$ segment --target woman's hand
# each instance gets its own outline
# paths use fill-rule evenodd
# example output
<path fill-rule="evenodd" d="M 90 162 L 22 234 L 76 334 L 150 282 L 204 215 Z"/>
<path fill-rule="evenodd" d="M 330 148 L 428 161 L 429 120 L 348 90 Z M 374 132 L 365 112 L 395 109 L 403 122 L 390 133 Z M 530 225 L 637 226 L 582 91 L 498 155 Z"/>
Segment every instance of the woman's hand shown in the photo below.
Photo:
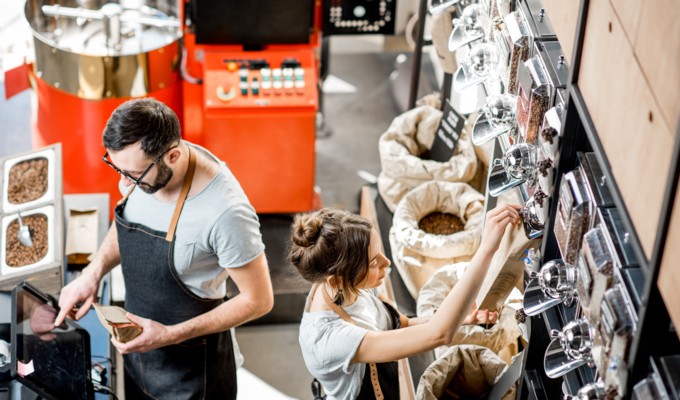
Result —
<path fill-rule="evenodd" d="M 521 222 L 521 218 L 518 212 L 522 206 L 506 204 L 500 205 L 488 211 L 486 217 L 480 248 L 480 251 L 491 253 L 495 252 L 498 248 L 503 237 L 507 225 L 512 224 L 517 224 Z"/>
<path fill-rule="evenodd" d="M 475 308 L 470 312 L 462 323 L 464 325 L 494 324 L 498 321 L 498 317 L 499 313 L 496 311 L 491 311 L 487 309 L 482 310 Z"/>

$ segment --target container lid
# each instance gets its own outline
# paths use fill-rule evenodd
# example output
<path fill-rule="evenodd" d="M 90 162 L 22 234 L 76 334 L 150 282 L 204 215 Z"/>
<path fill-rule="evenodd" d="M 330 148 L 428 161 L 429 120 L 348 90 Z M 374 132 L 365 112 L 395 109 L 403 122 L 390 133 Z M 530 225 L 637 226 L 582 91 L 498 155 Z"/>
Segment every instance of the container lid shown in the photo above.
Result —
<path fill-rule="evenodd" d="M 586 153 L 578 152 L 577 155 L 578 163 L 587 188 L 595 206 L 598 207 L 614 207 L 613 199 L 610 193 L 606 187 L 606 183 L 603 179 L 602 171 L 597 163 L 594 165 L 590 164 L 586 156 Z M 605 195 L 603 198 L 603 190 Z M 595 167 L 595 172 L 592 168 Z"/>
<path fill-rule="evenodd" d="M 665 377 L 666 382 L 667 382 L 673 398 L 680 398 L 680 374 L 677 373 L 680 371 L 680 355 L 667 355 L 669 356 L 664 356 L 659 359 L 660 370 L 660 374 Z"/>
<path fill-rule="evenodd" d="M 629 239 L 629 233 L 625 230 L 618 208 L 605 208 L 600 210 L 602 215 L 602 219 L 612 240 L 615 249 L 623 267 L 640 266 L 635 255 L 632 244 Z"/>
<path fill-rule="evenodd" d="M 640 267 L 631 267 L 627 268 L 622 268 L 620 271 L 622 279 L 625 284 L 635 309 L 639 309 L 640 305 L 641 305 L 644 287 L 645 277 Z"/>
<path fill-rule="evenodd" d="M 604 301 L 612 312 L 612 317 L 611 324 L 608 328 L 612 331 L 621 333 L 622 330 L 635 330 L 636 322 L 637 319 L 633 311 L 631 302 L 627 294 L 627 290 L 619 283 L 606 291 L 604 295 Z M 603 318 L 601 322 L 605 323 L 607 318 Z M 604 312 L 602 315 L 604 317 Z"/>
<path fill-rule="evenodd" d="M 532 36 L 526 21 L 519 11 L 515 11 L 508 14 L 504 19 L 504 23 L 507 29 L 511 42 L 515 45 L 531 47 L 532 43 Z"/>
<path fill-rule="evenodd" d="M 584 236 L 582 250 L 584 253 L 585 260 L 592 274 L 599 273 L 609 277 L 613 276 L 614 262 L 614 258 L 610 246 L 605 238 L 601 228 L 597 227 L 587 232 Z"/>
<path fill-rule="evenodd" d="M 52 5 L 44 1 L 27 3 L 26 16 L 35 36 L 50 46 L 66 51 L 84 55 L 97 56 L 120 56 L 140 54 L 161 48 L 177 40 L 182 36 L 181 25 L 175 9 L 170 5 L 164 5 L 158 9 L 148 6 L 129 8 L 117 3 L 107 3 L 98 9 L 57 5 Z"/>
<path fill-rule="evenodd" d="M 598 205 L 602 207 L 615 207 L 614 200 L 602 169 L 594 152 L 589 152 L 584 154 L 585 162 L 584 164 L 588 167 L 590 174 L 588 178 L 592 180 L 590 183 L 599 200 Z"/>
<path fill-rule="evenodd" d="M 552 101 L 554 91 L 554 87 L 551 82 L 547 72 L 541 61 L 538 57 L 535 56 L 530 58 L 521 65 L 518 72 L 518 78 L 519 84 L 525 93 L 531 93 L 532 95 L 537 95 L 546 96 Z"/>
<path fill-rule="evenodd" d="M 579 168 L 564 175 L 571 191 L 573 198 L 573 208 L 580 208 L 584 206 L 588 206 L 588 212 L 592 204 L 592 199 L 586 187 L 586 185 L 581 172 Z"/>
<path fill-rule="evenodd" d="M 551 84 L 556 88 L 566 88 L 569 76 L 569 70 L 566 63 L 566 59 L 561 47 L 557 41 L 550 41 L 540 42 L 534 42 L 534 54 L 540 58 L 547 73 Z"/>
<path fill-rule="evenodd" d="M 520 2 L 520 6 L 519 9 L 527 23 L 531 33 L 535 40 L 541 41 L 550 40 L 557 40 L 556 34 L 550 22 L 549 17 L 542 5 L 542 0 L 526 0 Z"/>

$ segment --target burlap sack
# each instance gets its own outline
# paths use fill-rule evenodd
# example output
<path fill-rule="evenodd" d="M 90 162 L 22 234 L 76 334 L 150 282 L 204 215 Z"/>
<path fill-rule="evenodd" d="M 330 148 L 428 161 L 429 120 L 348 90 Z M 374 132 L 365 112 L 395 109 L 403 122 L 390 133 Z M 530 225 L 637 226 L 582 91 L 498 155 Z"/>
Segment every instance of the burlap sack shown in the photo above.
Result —
<path fill-rule="evenodd" d="M 434 349 L 437 358 L 447 351 L 450 346 L 463 344 L 476 345 L 488 348 L 496 354 L 509 365 L 513 357 L 519 352 L 518 343 L 521 333 L 515 318 L 515 312 L 522 307 L 523 296 L 519 290 L 515 289 L 508 298 L 506 303 L 500 311 L 498 322 L 488 328 L 477 325 L 461 325 L 449 346 L 445 346 Z M 435 313 L 448 294 L 458 282 L 470 263 L 464 262 L 443 267 L 434 273 L 421 289 L 417 302 L 417 317 L 431 318 Z"/>
<path fill-rule="evenodd" d="M 460 345 L 449 348 L 445 354 L 434 361 L 423 373 L 417 387 L 416 398 L 420 400 L 455 399 L 485 399 L 489 391 L 507 367 L 507 364 L 491 351 L 483 347 L 471 345 Z M 506 400 L 514 399 L 515 395 L 514 387 L 501 399 Z"/>
<path fill-rule="evenodd" d="M 483 219 L 483 195 L 465 183 L 431 181 L 422 184 L 411 191 L 403 198 L 395 211 L 389 237 L 393 262 L 411 295 L 416 299 L 421 288 L 433 273 L 443 266 L 470 259 L 480 244 Z M 464 230 L 450 235 L 438 235 L 426 233 L 418 227 L 419 221 L 431 212 L 442 212 L 454 214 L 460 218 L 465 225 Z"/>
<path fill-rule="evenodd" d="M 418 158 L 431 147 L 442 115 L 441 111 L 430 106 L 420 106 L 406 112 L 395 118 L 386 132 L 382 134 L 379 140 L 379 150 L 381 165 L 381 172 L 378 178 L 378 190 L 390 211 L 394 212 L 397 204 L 407 192 L 422 183 L 434 180 L 452 182 L 469 182 L 475 175 L 477 165 L 475 152 L 470 137 L 469 124 L 465 127 L 452 157 L 446 163 Z"/>

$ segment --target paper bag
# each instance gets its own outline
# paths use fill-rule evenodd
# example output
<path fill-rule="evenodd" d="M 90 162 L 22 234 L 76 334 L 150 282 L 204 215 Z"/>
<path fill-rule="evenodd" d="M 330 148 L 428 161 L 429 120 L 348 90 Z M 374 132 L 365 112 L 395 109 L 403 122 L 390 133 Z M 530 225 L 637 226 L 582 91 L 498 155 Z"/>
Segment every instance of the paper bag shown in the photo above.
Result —
<path fill-rule="evenodd" d="M 126 312 L 123 308 L 115 306 L 105 306 L 98 304 L 94 304 L 94 308 L 101 323 L 107 330 L 112 335 L 121 343 L 125 343 L 133 339 L 143 332 L 143 328 L 137 324 L 131 321 L 125 316 Z"/>
<path fill-rule="evenodd" d="M 91 256 L 97 251 L 98 244 L 99 220 L 97 207 L 92 209 L 69 209 L 68 222 L 68 226 L 66 238 L 66 246 L 65 253 L 68 258 L 68 264 L 88 264 Z"/>
<path fill-rule="evenodd" d="M 524 263 L 522 259 L 525 255 L 524 251 L 531 247 L 540 248 L 540 238 L 531 240 L 526 239 L 521 223 L 515 226 L 511 225 L 507 227 L 499 248 L 494 255 L 484 281 L 481 287 L 475 302 L 480 309 L 499 310 L 514 288 L 519 284 L 521 285 L 524 274 Z M 513 190 L 505 193 L 498 198 L 498 205 L 505 204 L 521 204 L 518 191 Z"/>

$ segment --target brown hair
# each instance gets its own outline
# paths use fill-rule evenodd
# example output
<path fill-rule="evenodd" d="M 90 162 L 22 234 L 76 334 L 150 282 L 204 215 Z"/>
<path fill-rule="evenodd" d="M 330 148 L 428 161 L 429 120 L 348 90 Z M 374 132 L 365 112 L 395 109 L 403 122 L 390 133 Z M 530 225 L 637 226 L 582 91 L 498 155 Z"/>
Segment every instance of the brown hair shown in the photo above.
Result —
<path fill-rule="evenodd" d="M 292 227 L 292 242 L 289 256 L 290 260 L 305 280 L 315 283 L 321 282 L 330 276 L 335 277 L 340 289 L 347 293 L 357 294 L 357 287 L 368 275 L 370 234 L 373 226 L 367 219 L 346 211 L 325 208 L 311 213 L 296 215 Z"/>

